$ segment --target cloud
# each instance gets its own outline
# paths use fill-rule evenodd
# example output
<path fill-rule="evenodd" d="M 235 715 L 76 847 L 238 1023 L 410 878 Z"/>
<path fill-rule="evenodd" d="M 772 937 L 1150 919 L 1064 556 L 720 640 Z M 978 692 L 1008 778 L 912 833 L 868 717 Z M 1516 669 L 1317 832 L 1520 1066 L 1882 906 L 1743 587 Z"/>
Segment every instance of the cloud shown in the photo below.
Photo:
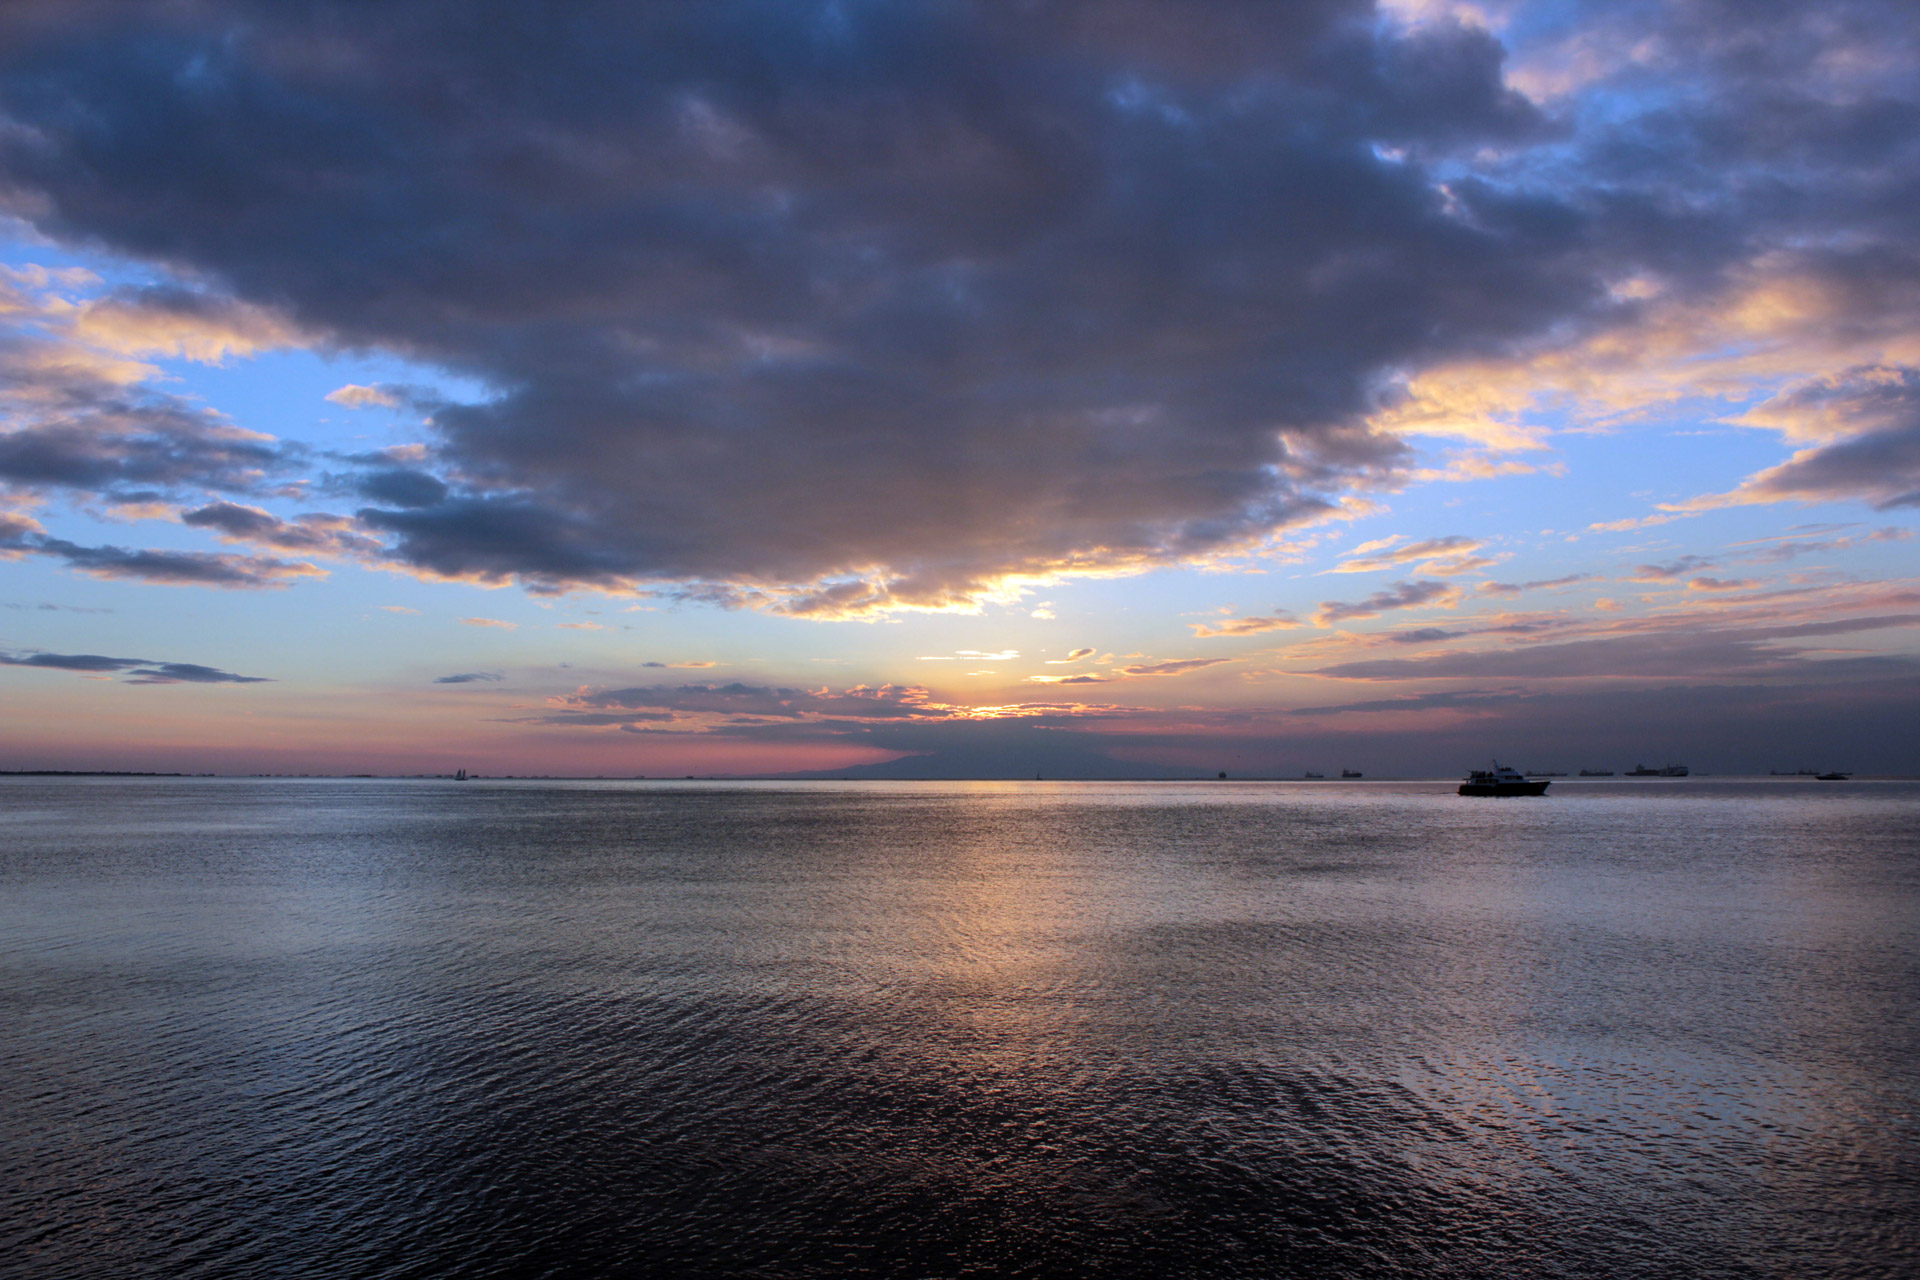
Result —
<path fill-rule="evenodd" d="M 232 589 L 282 588 L 303 577 L 325 576 L 325 571 L 311 564 L 263 556 L 82 545 L 46 534 L 37 523 L 16 513 L 0 512 L 0 556 L 30 554 L 50 557 L 93 577 L 181 586 L 207 586 Z"/>
<path fill-rule="evenodd" d="M 593 39 L 544 41 L 533 73 L 470 114 L 440 109 L 530 55 L 513 24 L 471 23 L 463 6 L 419 0 L 376 7 L 343 26 L 324 5 L 214 0 L 192 8 L 134 4 L 113 23 L 47 9 L 8 30 L 0 104 L 15 127 L 0 146 L 0 177 L 38 229 L 232 285 L 228 321 L 252 306 L 298 332 L 452 367 L 493 389 L 488 399 L 433 405 L 430 474 L 447 488 L 375 493 L 358 516 L 400 562 L 430 575 L 555 589 L 682 583 L 738 605 L 831 619 L 910 608 L 962 610 L 1062 575 L 1127 573 L 1267 547 L 1280 531 L 1328 515 L 1350 489 L 1404 480 L 1415 460 L 1401 439 L 1365 427 L 1382 373 L 1522 341 L 1591 312 L 1613 273 L 1605 215 L 1539 189 L 1446 177 L 1481 152 L 1546 143 L 1556 127 L 1501 79 L 1501 45 L 1472 24 L 1380 25 L 1360 0 L 1254 10 L 1242 5 L 850 6 L 823 22 L 812 9 L 728 2 L 594 7 L 578 19 Z M 192 163 L 153 165 L 151 138 Z M 336 403 L 368 404 L 378 388 L 336 392 Z"/>
<path fill-rule="evenodd" d="M 303 577 L 325 576 L 325 571 L 305 562 L 283 560 L 274 557 L 126 548 L 111 545 L 87 547 L 57 538 L 41 538 L 32 549 L 38 553 L 61 559 L 74 569 L 99 578 L 138 581 L 160 585 L 207 586 L 231 589 L 279 589 Z"/>
<path fill-rule="evenodd" d="M 0 282 L 41 290 L 57 287 L 61 288 L 80 289 L 102 284 L 102 278 L 89 268 L 75 266 L 63 267 L 50 267 L 40 264 L 0 264 Z M 12 309 L 19 304 L 16 291 L 9 290 L 0 294 L 0 309 Z"/>
<path fill-rule="evenodd" d="M 1133 677 L 1144 676 L 1177 675 L 1212 666 L 1237 660 L 1230 658 L 1195 658 L 1163 661 L 1154 663 L 1130 665 L 1120 669 L 1121 675 Z"/>
<path fill-rule="evenodd" d="M 1253 616 L 1229 619 L 1217 624 L 1189 623 L 1197 638 L 1211 638 L 1257 634 L 1275 630 L 1298 628 L 1303 625 L 1289 613 L 1280 611 L 1270 616 Z"/>
<path fill-rule="evenodd" d="M 1704 576 L 1691 578 L 1686 584 L 1688 590 L 1703 592 L 1724 592 L 1752 590 L 1762 585 L 1755 579 L 1720 579 Z"/>
<path fill-rule="evenodd" d="M 710 669 L 719 666 L 718 662 L 706 660 L 696 661 L 666 662 L 656 661 L 647 661 L 640 665 L 645 668 L 676 669 Z"/>
<path fill-rule="evenodd" d="M 446 499 L 450 491 L 446 483 L 434 476 L 414 468 L 399 466 L 383 466 L 378 469 L 362 473 L 354 478 L 353 487 L 358 495 L 373 501 L 408 509 L 431 508 Z"/>
<path fill-rule="evenodd" d="M 0 390 L 0 412 L 15 425 L 0 433 L 0 481 L 27 490 L 53 489 L 112 496 L 133 492 L 208 489 L 237 493 L 259 492 L 269 475 L 286 467 L 289 453 L 270 438 L 235 428 L 178 400 L 72 384 L 53 389 L 42 378 L 39 390 L 50 392 L 53 402 L 7 412 L 7 390 Z M 5 351 L 0 347 L 0 378 L 7 377 Z M 10 389 L 16 395 L 22 388 L 16 381 Z"/>
<path fill-rule="evenodd" d="M 461 624 L 475 627 L 511 630 L 517 629 L 518 624 L 514 622 L 474 616 L 459 618 Z"/>
<path fill-rule="evenodd" d="M 78 341 L 118 354 L 133 356 L 173 356 L 218 365 L 231 356 L 247 357 L 268 350 L 311 342 L 285 317 L 269 308 L 227 297 L 165 284 L 119 290 L 79 306 L 71 330 Z"/>
<path fill-rule="evenodd" d="M 155 386 L 158 370 L 126 355 L 154 344 L 213 358 L 234 347 L 209 336 L 135 339 L 130 328 L 160 314 L 151 298 L 171 298 L 175 320 L 202 304 L 183 300 L 198 296 L 162 289 L 78 303 L 59 297 L 28 297 L 0 282 L 0 483 L 22 491 L 104 496 L 114 501 L 161 492 L 257 493 L 296 466 L 301 452 L 261 433 L 243 429 L 188 399 Z M 123 339 L 105 348 L 104 324 Z"/>
<path fill-rule="evenodd" d="M 1462 594 L 1459 588 L 1439 581 L 1416 579 L 1400 581 L 1357 602 L 1323 601 L 1313 616 L 1314 626 L 1326 627 L 1338 622 L 1368 619 L 1387 611 L 1427 606 L 1450 608 L 1460 601 Z"/>
<path fill-rule="evenodd" d="M 1887 4 L 1586 6 L 1491 33 L 1476 10 L 1383 22 L 1367 3 L 931 5 L 769 6 L 738 0 L 588 6 L 548 39 L 445 0 L 404 0 L 354 11 L 298 0 L 135 1 L 111 7 L 31 5 L 0 14 L 0 191 L 39 234 L 175 271 L 178 283 L 45 313 L 87 375 L 53 375 L 43 346 L 13 459 L 38 487 L 254 494 L 301 459 L 275 442 L 227 436 L 192 404 L 156 390 L 128 352 L 217 359 L 295 340 L 398 355 L 456 371 L 486 395 L 434 404 L 424 457 L 357 473 L 359 529 L 414 572 L 476 582 L 679 591 L 673 598 L 822 619 L 983 606 L 1070 574 L 1112 575 L 1260 550 L 1355 495 L 1434 475 L 1508 473 L 1563 420 L 1603 426 L 1701 399 L 1727 413 L 1756 388 L 1844 367 L 1911 368 L 1920 297 L 1911 208 L 1914 13 Z M 1907 429 L 1891 421 L 1831 438 L 1748 483 L 1739 500 L 1910 501 Z M 1475 449 L 1434 471 L 1406 440 L 1466 439 Z M 1424 562 L 1427 577 L 1487 567 L 1464 552 Z M 48 271 L 13 289 L 94 287 Z"/>
<path fill-rule="evenodd" d="M 504 676 L 498 673 L 482 672 L 463 672 L 435 678 L 433 684 L 462 684 L 484 682 L 498 682 L 504 680 Z"/>
<path fill-rule="evenodd" d="M 1795 453 L 1788 461 L 1754 475 L 1731 493 L 1699 501 L 1705 506 L 1792 501 L 1804 502 L 1863 501 L 1880 510 L 1920 506 L 1920 368 L 1862 366 L 1803 382 L 1766 401 L 1737 420 L 1745 424 L 1777 428 L 1790 440 L 1818 442 Z"/>
<path fill-rule="evenodd" d="M 11 655 L 0 651 L 0 665 L 18 666 L 89 673 L 123 672 L 128 678 L 125 682 L 136 684 L 216 683 L 243 684 L 272 682 L 267 678 L 244 676 L 193 663 L 161 662 L 143 658 L 123 658 L 89 654 L 62 654 L 43 652 Z"/>
<path fill-rule="evenodd" d="M 1207 667 L 1239 660 L 1232 658 L 1195 658 L 1135 664 L 1121 667 L 1111 674 L 1034 675 L 1026 677 L 1026 682 L 1056 685 L 1070 685 L 1108 683 L 1123 679 L 1180 675 Z"/>
<path fill-rule="evenodd" d="M 1599 576 L 1591 573 L 1577 573 L 1549 579 L 1534 580 L 1518 584 L 1488 581 L 1479 584 L 1478 591 L 1484 594 L 1515 596 L 1531 591 L 1557 588 L 1594 580 Z"/>
<path fill-rule="evenodd" d="M 325 513 L 307 513 L 286 521 L 262 509 L 230 502 L 219 502 L 181 513 L 180 520 L 186 526 L 214 530 L 223 542 L 256 544 L 302 553 L 370 558 L 382 550 L 377 542 L 353 531 L 350 519 Z"/>
<path fill-rule="evenodd" d="M 325 400 L 350 408 L 359 409 L 378 406 L 392 408 L 399 407 L 401 401 L 393 392 L 381 387 L 356 384 L 347 384 L 327 394 Z"/>
<path fill-rule="evenodd" d="M 1509 458 L 1498 458 L 1485 453 L 1452 453 L 1445 456 L 1443 466 L 1418 468 L 1411 473 L 1411 479 L 1422 482 L 1459 482 L 1543 473 L 1565 475 L 1565 464 L 1557 463 L 1538 465 Z M 1514 440 L 1510 447 L 1537 447 L 1530 441 Z"/>
<path fill-rule="evenodd" d="M 1457 557 L 1428 561 L 1417 566 L 1417 572 L 1442 576 L 1457 576 L 1490 568 L 1507 557 L 1486 557 L 1465 555 Z"/>
<path fill-rule="evenodd" d="M 733 683 L 718 685 L 643 686 L 613 689 L 587 689 L 549 700 L 559 709 L 541 722 L 563 724 L 619 724 L 640 718 L 634 712 L 667 712 L 695 716 L 749 716 L 782 720 L 817 718 L 848 719 L 943 718 L 960 710 L 933 702 L 927 690 L 918 686 L 857 686 L 837 692 L 827 688 L 812 690 Z"/>
<path fill-rule="evenodd" d="M 1470 554 L 1484 545 L 1482 540 L 1455 535 L 1423 540 L 1369 556 L 1359 556 L 1342 562 L 1329 571 L 1333 573 L 1371 572 L 1393 568 L 1418 561 L 1428 561 L 1419 571 L 1448 575 L 1466 572 L 1493 562 Z"/>
<path fill-rule="evenodd" d="M 1024 722 L 1033 725 L 1084 723 L 1129 711 L 1125 708 L 1079 702 L 1023 702 L 986 706 L 969 706 L 938 702 L 924 687 L 892 685 L 805 689 L 737 683 L 642 687 L 618 689 L 581 688 L 572 694 L 550 699 L 551 711 L 518 718 L 513 722 L 606 731 L 728 737 L 783 744 L 862 739 L 888 726 Z"/>
<path fill-rule="evenodd" d="M 253 683 L 268 682 L 267 678 L 236 675 L 203 665 L 187 663 L 156 663 L 129 671 L 130 683 L 144 684 L 199 683 Z"/>
<path fill-rule="evenodd" d="M 420 610 L 405 606 L 393 605 L 384 605 L 378 607 L 384 611 L 396 614 L 418 616 L 422 614 Z"/>
<path fill-rule="evenodd" d="M 1406 631 L 1390 632 L 1381 637 L 1386 642 L 1398 645 L 1423 644 L 1458 638 L 1477 632 L 1428 627 Z"/>
<path fill-rule="evenodd" d="M 1920 674 L 1912 658 L 1871 655 L 1845 658 L 1809 658 L 1810 650 L 1775 641 L 1920 626 L 1920 614 L 1900 614 L 1765 626 L 1676 628 L 1495 650 L 1457 651 L 1420 658 L 1367 660 L 1334 664 L 1313 670 L 1310 674 L 1338 679 L 1376 681 L 1447 679 L 1567 680 L 1605 678 L 1710 680 L 1779 677 Z"/>
<path fill-rule="evenodd" d="M 1804 444 L 1831 444 L 1891 430 L 1911 427 L 1920 411 L 1920 368 L 1869 366 L 1852 367 L 1837 373 L 1801 380 L 1731 420 L 1742 425 L 1777 430 L 1789 441 Z"/>
<path fill-rule="evenodd" d="M 1909 540 L 1915 535 L 1912 530 L 1895 526 L 1885 526 L 1863 534 L 1834 537 L 1816 537 L 1803 534 L 1763 540 L 1759 549 L 1745 553 L 1738 558 L 1750 563 L 1783 563 L 1803 556 L 1829 553 L 1864 545 Z"/>
<path fill-rule="evenodd" d="M 1396 648 L 1465 640 L 1476 637 L 1499 637 L 1508 641 L 1529 640 L 1560 633 L 1578 633 L 1584 625 L 1576 619 L 1555 614 L 1502 614 L 1463 620 L 1445 627 L 1427 626 L 1362 633 L 1344 633 L 1288 651 L 1295 658 L 1319 658 L 1330 652 L 1337 653 L 1380 648 Z"/>
<path fill-rule="evenodd" d="M 1664 513 L 1589 524 L 1587 528 L 1589 532 L 1627 532 L 1667 524 L 1686 517 L 1684 513 Z"/>
<path fill-rule="evenodd" d="M 1476 691 L 1446 691 L 1404 695 L 1383 699 L 1296 708 L 1290 711 L 1290 715 L 1311 717 L 1356 714 L 1398 714 L 1410 712 L 1449 711 L 1481 711 L 1506 708 L 1536 696 L 1517 690 Z"/>
<path fill-rule="evenodd" d="M 36 653 L 25 656 L 0 655 L 0 664 L 86 672 L 118 671 L 126 668 L 145 664 L 146 659 L 126 659 L 87 654 Z"/>
<path fill-rule="evenodd" d="M 556 624 L 557 629 L 563 629 L 597 631 L 609 630 L 608 625 L 594 622 L 569 622 Z"/>
<path fill-rule="evenodd" d="M 1672 561 L 1663 563 L 1642 564 L 1635 567 L 1628 581 L 1644 583 L 1665 583 L 1683 578 L 1699 569 L 1709 567 L 1716 563 L 1715 558 L 1695 555 L 1684 555 Z"/>

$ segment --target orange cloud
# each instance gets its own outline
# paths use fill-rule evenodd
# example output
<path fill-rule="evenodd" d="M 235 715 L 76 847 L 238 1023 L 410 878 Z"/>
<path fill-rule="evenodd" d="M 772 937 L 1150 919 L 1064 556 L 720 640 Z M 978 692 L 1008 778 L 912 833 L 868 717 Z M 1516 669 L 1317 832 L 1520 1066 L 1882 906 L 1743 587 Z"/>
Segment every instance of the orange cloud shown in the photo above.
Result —
<path fill-rule="evenodd" d="M 1197 638 L 1215 638 L 1258 634 L 1277 630 L 1298 628 L 1304 624 L 1282 611 L 1272 616 L 1253 616 L 1229 619 L 1218 624 L 1189 623 Z"/>
<path fill-rule="evenodd" d="M 257 304 L 170 288 L 116 294 L 82 304 L 71 313 L 71 332 L 78 340 L 100 350 L 123 356 L 171 356 L 208 364 L 221 364 L 230 356 L 250 357 L 262 351 L 306 344 L 310 339 L 285 317 Z"/>

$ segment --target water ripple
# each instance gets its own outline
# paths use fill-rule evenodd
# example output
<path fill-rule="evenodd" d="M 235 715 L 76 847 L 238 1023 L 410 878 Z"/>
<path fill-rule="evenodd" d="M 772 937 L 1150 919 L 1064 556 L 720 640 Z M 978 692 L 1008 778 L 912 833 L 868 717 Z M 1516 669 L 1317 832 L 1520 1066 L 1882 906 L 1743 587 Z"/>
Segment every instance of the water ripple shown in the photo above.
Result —
<path fill-rule="evenodd" d="M 1433 787 L 1086 786 L 971 787 L 7 780 L 0 795 L 0 1273 L 24 1276 L 1187 1276 L 1896 1277 L 1920 1272 L 1920 1011 L 1920 789 L 1750 784 L 1564 787 L 1551 805 L 1472 805 Z"/>

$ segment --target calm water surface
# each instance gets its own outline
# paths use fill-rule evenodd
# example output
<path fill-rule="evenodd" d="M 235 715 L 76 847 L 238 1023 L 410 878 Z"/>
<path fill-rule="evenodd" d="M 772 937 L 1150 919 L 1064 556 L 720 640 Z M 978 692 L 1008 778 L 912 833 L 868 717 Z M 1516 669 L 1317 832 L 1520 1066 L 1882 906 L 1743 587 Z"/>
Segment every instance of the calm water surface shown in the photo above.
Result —
<path fill-rule="evenodd" d="M 1557 783 L 1546 800 L 1468 801 L 1441 784 L 709 784 L 7 779 L 0 799 L 0 1273 L 25 1276 L 1270 1276 L 1913 1277 L 1920 1266 L 1920 784 L 1732 781 Z"/>

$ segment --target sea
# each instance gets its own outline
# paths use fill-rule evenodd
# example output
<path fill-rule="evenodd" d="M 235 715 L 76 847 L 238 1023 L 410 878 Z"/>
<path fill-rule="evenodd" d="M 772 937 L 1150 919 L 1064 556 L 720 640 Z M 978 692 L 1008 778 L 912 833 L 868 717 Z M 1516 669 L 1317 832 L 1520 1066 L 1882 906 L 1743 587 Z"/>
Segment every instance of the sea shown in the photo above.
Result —
<path fill-rule="evenodd" d="M 1559 780 L 1543 799 L 1464 799 L 1446 782 L 966 783 L 18 778 L 0 779 L 0 1276 L 31 1277 L 1900 1277 L 1920 1276 L 1920 782 L 1789 779 Z"/>

